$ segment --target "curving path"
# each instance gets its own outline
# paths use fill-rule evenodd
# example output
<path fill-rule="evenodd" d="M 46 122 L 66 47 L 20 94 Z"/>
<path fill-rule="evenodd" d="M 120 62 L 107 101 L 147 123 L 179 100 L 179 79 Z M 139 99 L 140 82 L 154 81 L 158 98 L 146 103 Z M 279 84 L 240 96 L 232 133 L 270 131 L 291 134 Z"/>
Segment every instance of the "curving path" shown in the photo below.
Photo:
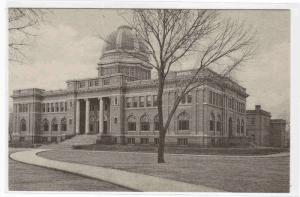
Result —
<path fill-rule="evenodd" d="M 10 154 L 11 159 L 25 163 L 63 171 L 88 177 L 108 182 L 128 188 L 134 190 L 138 191 L 155 192 L 168 192 L 172 191 L 181 192 L 224 192 L 224 191 L 200 185 L 196 185 L 172 180 L 151 176 L 113 169 L 87 165 L 53 160 L 48 159 L 37 156 L 37 153 L 48 151 L 50 151 L 46 149 L 34 149 L 30 150 L 22 151 Z"/>

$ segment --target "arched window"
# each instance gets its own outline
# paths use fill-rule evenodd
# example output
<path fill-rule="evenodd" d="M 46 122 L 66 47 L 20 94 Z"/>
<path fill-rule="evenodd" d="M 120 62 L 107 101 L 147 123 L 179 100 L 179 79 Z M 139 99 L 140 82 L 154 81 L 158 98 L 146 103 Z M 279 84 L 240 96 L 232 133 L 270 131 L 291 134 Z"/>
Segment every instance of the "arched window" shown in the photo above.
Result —
<path fill-rule="evenodd" d="M 217 127 L 216 125 L 217 129 L 216 127 L 218 134 L 221 134 L 221 117 L 219 114 L 217 117 Z"/>
<path fill-rule="evenodd" d="M 241 123 L 241 134 L 244 134 L 244 120 L 242 118 Z"/>
<path fill-rule="evenodd" d="M 44 119 L 43 122 L 43 129 L 44 131 L 48 131 L 49 129 L 49 121 L 46 119 Z"/>
<path fill-rule="evenodd" d="M 189 130 L 189 121 L 190 117 L 189 116 L 186 112 L 183 112 L 179 114 L 178 117 L 178 130 Z"/>
<path fill-rule="evenodd" d="M 26 120 L 25 119 L 21 119 L 20 123 L 20 127 L 21 131 L 26 131 Z"/>
<path fill-rule="evenodd" d="M 66 131 L 67 129 L 66 118 L 65 117 L 61 119 L 61 131 Z"/>
<path fill-rule="evenodd" d="M 129 116 L 127 120 L 128 127 L 128 131 L 136 131 L 136 118 L 133 116 Z"/>
<path fill-rule="evenodd" d="M 159 130 L 159 118 L 157 114 L 154 118 L 154 130 L 157 131 Z"/>
<path fill-rule="evenodd" d="M 241 133 L 240 132 L 240 121 L 241 120 L 237 119 L 237 134 Z"/>
<path fill-rule="evenodd" d="M 210 131 L 215 131 L 215 118 L 214 113 L 211 113 L 210 118 L 210 123 L 209 121 L 210 125 L 209 123 L 210 127 Z"/>
<path fill-rule="evenodd" d="M 149 131 L 150 129 L 150 124 L 149 119 L 147 115 L 143 115 L 140 119 L 140 130 L 143 131 Z"/>
<path fill-rule="evenodd" d="M 53 131 L 57 131 L 58 130 L 58 126 L 56 118 L 53 118 L 52 122 L 51 123 L 51 130 Z"/>

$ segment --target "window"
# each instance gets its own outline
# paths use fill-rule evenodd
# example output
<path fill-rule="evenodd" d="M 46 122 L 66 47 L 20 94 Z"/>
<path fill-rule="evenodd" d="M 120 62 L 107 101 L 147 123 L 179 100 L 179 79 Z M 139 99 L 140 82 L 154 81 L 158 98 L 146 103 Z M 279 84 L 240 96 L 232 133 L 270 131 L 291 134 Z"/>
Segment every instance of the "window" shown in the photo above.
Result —
<path fill-rule="evenodd" d="M 146 97 L 142 96 L 138 98 L 140 98 L 139 105 L 139 107 L 144 107 L 145 105 L 145 98 Z"/>
<path fill-rule="evenodd" d="M 55 103 L 55 111 L 58 112 L 59 110 L 59 103 Z"/>
<path fill-rule="evenodd" d="M 51 103 L 51 112 L 54 112 L 54 105 L 55 104 Z"/>
<path fill-rule="evenodd" d="M 21 119 L 20 125 L 21 131 L 26 131 L 26 120 L 25 119 Z"/>
<path fill-rule="evenodd" d="M 254 125 L 255 125 L 255 117 L 252 117 L 251 120 L 251 124 Z"/>
<path fill-rule="evenodd" d="M 131 107 L 131 102 L 132 98 L 128 97 L 126 97 L 126 107 L 129 108 Z"/>
<path fill-rule="evenodd" d="M 127 138 L 127 143 L 130 144 L 135 144 L 135 138 Z"/>
<path fill-rule="evenodd" d="M 133 107 L 135 107 L 135 109 L 138 105 L 137 97 L 133 97 Z"/>
<path fill-rule="evenodd" d="M 80 83 L 79 81 L 79 88 L 81 88 L 85 87 L 85 81 L 81 81 Z"/>
<path fill-rule="evenodd" d="M 51 130 L 53 131 L 57 131 L 58 130 L 58 126 L 56 118 L 54 118 L 51 123 Z"/>
<path fill-rule="evenodd" d="M 95 80 L 95 86 L 99 86 L 99 80 Z"/>
<path fill-rule="evenodd" d="M 61 131 L 66 131 L 67 129 L 66 118 L 62 118 L 61 121 Z"/>
<path fill-rule="evenodd" d="M 127 120 L 128 126 L 128 131 L 136 131 L 136 118 L 133 116 L 129 116 Z"/>
<path fill-rule="evenodd" d="M 47 112 L 50 112 L 50 105 L 51 104 L 47 103 Z"/>
<path fill-rule="evenodd" d="M 241 133 L 240 132 L 240 121 L 241 120 L 237 119 L 237 134 Z"/>
<path fill-rule="evenodd" d="M 211 113 L 210 118 L 209 124 L 210 122 L 209 126 L 210 124 L 210 131 L 214 131 L 215 129 L 215 117 L 213 113 Z"/>
<path fill-rule="evenodd" d="M 69 104 L 70 108 L 72 108 L 72 104 L 73 104 L 71 100 Z M 67 109 L 67 104 L 66 106 L 66 111 Z"/>
<path fill-rule="evenodd" d="M 141 139 L 140 143 L 143 144 L 149 144 L 149 138 L 141 138 Z"/>
<path fill-rule="evenodd" d="M 49 121 L 46 119 L 44 119 L 43 122 L 43 130 L 45 131 L 49 131 Z"/>
<path fill-rule="evenodd" d="M 183 112 L 179 114 L 178 117 L 178 130 L 189 130 L 189 115 L 185 112 Z"/>
<path fill-rule="evenodd" d="M 159 143 L 159 138 L 154 138 L 154 142 L 157 146 Z"/>
<path fill-rule="evenodd" d="M 64 111 L 64 103 L 61 102 L 60 105 L 60 110 L 61 112 Z"/>
<path fill-rule="evenodd" d="M 153 106 L 157 106 L 157 95 L 154 95 L 153 98 Z"/>
<path fill-rule="evenodd" d="M 149 131 L 150 129 L 150 125 L 148 117 L 145 115 L 143 115 L 140 119 L 140 127 L 141 131 Z"/>
<path fill-rule="evenodd" d="M 116 96 L 114 99 L 114 105 L 118 105 L 118 98 Z"/>
<path fill-rule="evenodd" d="M 187 96 L 187 103 L 192 103 L 192 97 L 191 93 L 188 93 Z"/>
<path fill-rule="evenodd" d="M 45 112 L 46 111 L 45 104 L 42 104 L 42 112 Z"/>
<path fill-rule="evenodd" d="M 73 124 L 72 123 L 72 119 L 69 119 L 69 125 Z"/>
<path fill-rule="evenodd" d="M 177 144 L 180 145 L 187 145 L 188 143 L 188 139 L 186 138 L 178 138 L 177 140 Z"/>
<path fill-rule="evenodd" d="M 159 118 L 157 114 L 154 118 L 154 130 L 157 131 L 159 130 Z"/>
<path fill-rule="evenodd" d="M 104 79 L 103 82 L 104 85 L 109 85 L 110 83 L 110 79 Z"/>
<path fill-rule="evenodd" d="M 146 105 L 147 107 L 151 107 L 151 106 L 152 102 L 151 104 L 152 100 L 151 102 L 151 96 L 147 96 L 146 99 Z"/>
<path fill-rule="evenodd" d="M 221 117 L 222 116 L 218 115 L 217 122 L 217 127 L 216 125 L 217 129 L 216 127 L 218 133 L 221 134 Z"/>
<path fill-rule="evenodd" d="M 64 110 L 67 111 L 68 110 L 68 106 L 66 101 L 64 104 Z M 70 102 L 70 108 L 72 103 L 73 102 Z"/>
<path fill-rule="evenodd" d="M 114 123 L 117 124 L 118 122 L 118 118 L 116 116 L 114 119 Z"/>
<path fill-rule="evenodd" d="M 244 134 L 244 120 L 242 118 L 241 123 L 241 134 Z"/>
<path fill-rule="evenodd" d="M 186 103 L 186 99 L 184 95 L 181 100 L 181 103 L 184 104 Z"/>
<path fill-rule="evenodd" d="M 213 104 L 212 92 L 210 90 L 209 95 L 209 103 L 212 104 Z"/>
<path fill-rule="evenodd" d="M 24 142 L 25 141 L 25 137 L 20 137 L 19 140 L 20 142 Z"/>

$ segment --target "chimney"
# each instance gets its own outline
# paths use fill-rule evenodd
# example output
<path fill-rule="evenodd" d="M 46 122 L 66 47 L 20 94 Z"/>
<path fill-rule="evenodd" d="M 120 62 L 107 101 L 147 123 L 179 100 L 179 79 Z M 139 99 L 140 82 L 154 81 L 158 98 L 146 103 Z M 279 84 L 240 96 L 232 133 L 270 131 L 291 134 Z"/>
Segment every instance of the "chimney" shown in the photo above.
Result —
<path fill-rule="evenodd" d="M 255 110 L 261 110 L 261 105 L 255 105 Z"/>

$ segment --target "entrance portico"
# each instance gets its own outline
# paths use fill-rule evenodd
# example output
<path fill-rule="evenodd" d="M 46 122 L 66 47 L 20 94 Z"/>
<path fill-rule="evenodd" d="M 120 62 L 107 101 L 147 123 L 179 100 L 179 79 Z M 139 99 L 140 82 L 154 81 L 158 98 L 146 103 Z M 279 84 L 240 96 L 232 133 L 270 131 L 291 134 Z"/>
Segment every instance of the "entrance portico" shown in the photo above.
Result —
<path fill-rule="evenodd" d="M 82 99 L 78 98 L 76 102 L 76 115 L 75 113 L 76 119 L 75 117 L 76 123 L 76 135 L 83 134 L 93 134 L 97 133 L 102 134 L 107 132 L 108 128 L 106 126 L 104 133 L 104 111 L 106 111 L 106 115 L 109 116 L 109 98 L 99 97 L 97 98 L 86 98 Z M 104 105 L 106 105 L 108 109 L 105 109 Z"/>

